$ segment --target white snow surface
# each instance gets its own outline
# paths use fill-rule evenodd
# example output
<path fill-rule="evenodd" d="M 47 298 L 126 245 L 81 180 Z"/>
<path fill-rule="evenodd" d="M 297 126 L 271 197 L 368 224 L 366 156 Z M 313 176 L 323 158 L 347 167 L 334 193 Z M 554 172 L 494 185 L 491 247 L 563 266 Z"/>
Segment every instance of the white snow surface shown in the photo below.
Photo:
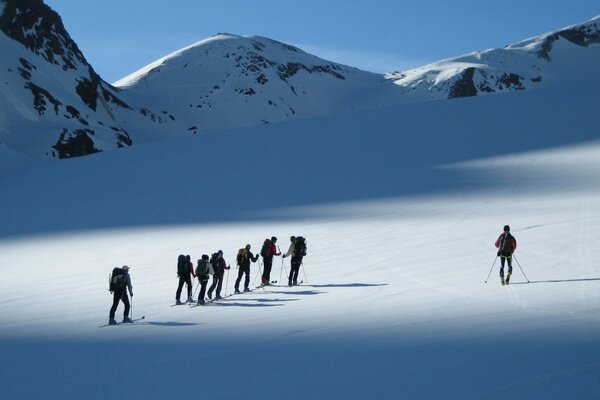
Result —
<path fill-rule="evenodd" d="M 582 82 L 527 91 L 358 111 L 153 143 L 85 157 L 41 164 L 0 176 L 0 333 L 2 398 L 37 399 L 173 398 L 250 399 L 398 399 L 597 399 L 600 395 L 600 119 L 598 86 Z M 308 238 L 308 252 L 300 273 L 304 285 L 292 288 L 275 286 L 231 297 L 206 307 L 174 306 L 177 254 L 190 254 L 194 260 L 221 248 L 232 268 L 222 291 L 233 292 L 236 250 L 249 243 L 257 252 L 264 238 L 276 235 L 283 252 L 291 234 Z M 105 327 L 112 298 L 107 291 L 107 276 L 113 266 L 130 265 L 134 293 L 132 315 L 146 318 L 133 324 Z M 519 241 L 511 286 L 500 286 L 494 242 L 506 223 Z M 271 277 L 284 284 L 289 262 L 276 257 Z M 253 281 L 260 266 L 251 264 Z"/>

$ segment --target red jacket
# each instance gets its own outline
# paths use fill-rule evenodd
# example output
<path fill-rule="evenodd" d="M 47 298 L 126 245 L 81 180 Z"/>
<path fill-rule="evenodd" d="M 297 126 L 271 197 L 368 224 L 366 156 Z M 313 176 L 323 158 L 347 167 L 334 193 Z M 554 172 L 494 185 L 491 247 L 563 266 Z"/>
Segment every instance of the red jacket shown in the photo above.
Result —
<path fill-rule="evenodd" d="M 511 255 L 517 248 L 517 243 L 515 238 L 509 233 L 511 232 L 503 232 L 498 238 L 496 242 L 495 243 L 495 247 L 500 249 L 506 235 L 506 240 L 509 240 L 510 250 Z"/>
<path fill-rule="evenodd" d="M 278 256 L 282 253 L 279 253 L 277 248 L 274 242 L 270 241 L 270 245 L 266 252 L 266 254 L 262 257 L 269 257 Z"/>

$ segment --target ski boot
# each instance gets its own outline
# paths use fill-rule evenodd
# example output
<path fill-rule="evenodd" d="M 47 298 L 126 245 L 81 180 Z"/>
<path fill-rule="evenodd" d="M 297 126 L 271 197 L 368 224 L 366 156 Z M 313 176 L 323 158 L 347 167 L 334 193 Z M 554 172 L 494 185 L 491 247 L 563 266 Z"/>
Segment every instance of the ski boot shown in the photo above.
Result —
<path fill-rule="evenodd" d="M 236 288 L 235 290 L 235 294 L 240 294 L 241 293 L 240 290 Z"/>
<path fill-rule="evenodd" d="M 109 321 L 109 325 L 115 325 L 117 324 L 115 320 L 116 319 L 110 318 Z"/>
<path fill-rule="evenodd" d="M 511 277 L 511 273 L 509 273 L 506 277 L 505 284 L 508 285 L 509 285 L 510 277 Z"/>
<path fill-rule="evenodd" d="M 216 294 L 215 300 L 219 300 L 223 299 L 221 295 L 219 293 L 217 296 Z"/>
<path fill-rule="evenodd" d="M 176 300 L 176 305 L 180 305 L 183 303 L 179 300 L 180 299 Z"/>
<path fill-rule="evenodd" d="M 250 290 L 247 286 L 244 290 L 244 292 L 250 292 Z"/>
<path fill-rule="evenodd" d="M 131 323 L 134 321 L 130 320 L 132 319 L 128 317 L 124 317 L 123 321 L 121 322 L 126 323 Z"/>
<path fill-rule="evenodd" d="M 504 280 L 504 276 L 499 277 L 501 278 L 501 283 L 503 287 L 506 283 L 505 278 Z"/>

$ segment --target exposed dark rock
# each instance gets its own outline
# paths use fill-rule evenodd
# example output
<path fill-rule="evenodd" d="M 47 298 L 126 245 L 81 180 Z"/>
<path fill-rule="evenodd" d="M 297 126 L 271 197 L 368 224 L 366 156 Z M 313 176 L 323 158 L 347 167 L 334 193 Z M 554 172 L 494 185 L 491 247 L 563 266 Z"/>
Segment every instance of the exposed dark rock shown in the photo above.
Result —
<path fill-rule="evenodd" d="M 548 36 L 537 53 L 537 57 L 550 61 L 550 54 L 554 44 L 561 37 L 579 46 L 586 47 L 592 44 L 600 44 L 600 29 L 595 25 L 591 26 L 580 26 L 568 29 L 562 30 Z"/>
<path fill-rule="evenodd" d="M 71 133 L 65 129 L 61 134 L 57 143 L 52 147 L 56 152 L 59 159 L 69 158 L 83 156 L 99 152 L 99 150 L 94 147 L 94 143 L 90 136 L 90 135 L 94 135 L 94 131 L 90 129 L 78 129 Z"/>
<path fill-rule="evenodd" d="M 31 82 L 27 82 L 25 88 L 30 90 L 33 95 L 33 101 L 34 107 L 40 115 L 44 115 L 46 111 L 47 102 L 50 102 L 52 105 L 55 113 L 58 114 L 58 108 L 63 104 L 55 98 L 46 90 L 36 85 Z"/>
<path fill-rule="evenodd" d="M 498 80 L 499 83 L 503 85 L 507 88 L 510 88 L 516 90 L 524 90 L 525 88 L 521 81 L 523 78 L 520 76 L 516 74 L 512 73 L 506 73 L 508 74 L 503 74 Z"/>
<path fill-rule="evenodd" d="M 338 67 L 333 65 L 319 66 L 308 67 L 300 63 L 288 63 L 284 65 L 279 65 L 277 73 L 282 80 L 286 81 L 290 78 L 295 75 L 300 71 L 303 70 L 309 73 L 324 73 L 329 74 L 340 80 L 345 80 L 345 77 L 337 72 L 335 71 L 340 69 Z"/>
<path fill-rule="evenodd" d="M 31 51 L 43 57 L 50 63 L 61 66 L 65 69 L 76 69 L 77 63 L 87 65 L 85 58 L 75 43 L 64 28 L 61 17 L 49 7 L 40 0 L 2 0 L 5 4 L 4 11 L 0 18 L 0 29 L 9 37 L 21 43 Z"/>
<path fill-rule="evenodd" d="M 452 86 L 449 90 L 448 98 L 456 98 L 473 96 L 477 96 L 477 90 L 473 81 L 473 79 L 475 68 L 471 67 L 466 69 L 462 72 L 461 76 Z"/>

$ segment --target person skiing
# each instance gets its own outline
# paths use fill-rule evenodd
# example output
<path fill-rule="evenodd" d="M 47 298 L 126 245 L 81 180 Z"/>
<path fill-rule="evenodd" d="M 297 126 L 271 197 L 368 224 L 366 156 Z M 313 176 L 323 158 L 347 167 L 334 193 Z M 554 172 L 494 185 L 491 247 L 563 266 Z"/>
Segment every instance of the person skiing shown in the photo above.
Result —
<path fill-rule="evenodd" d="M 270 240 L 266 239 L 261 250 L 261 254 L 263 257 L 264 268 L 262 276 L 262 284 L 266 286 L 270 284 L 270 275 L 272 267 L 273 261 L 273 257 L 281 255 L 276 246 L 277 241 L 277 237 L 273 236 Z"/>
<path fill-rule="evenodd" d="M 207 294 L 210 300 L 212 298 L 212 294 L 216 288 L 216 293 L 215 300 L 223 299 L 220 294 L 222 287 L 223 279 L 225 270 L 229 270 L 231 268 L 227 264 L 223 257 L 223 251 L 219 250 L 218 252 L 213 254 L 210 261 L 213 267 L 214 273 L 213 278 L 213 282 L 209 289 Z"/>
<path fill-rule="evenodd" d="M 250 263 L 258 261 L 259 255 L 253 255 L 250 250 L 252 245 L 248 244 L 246 246 L 238 251 L 237 259 L 238 271 L 238 276 L 235 282 L 235 294 L 240 293 L 239 286 L 243 275 L 245 274 L 244 287 L 244 291 L 247 292 L 249 291 L 250 273 Z"/>
<path fill-rule="evenodd" d="M 127 295 L 127 289 L 129 290 L 129 294 L 132 298 L 133 296 L 131 280 L 129 273 L 129 266 L 126 265 L 120 268 L 114 268 L 112 272 L 110 289 L 113 295 L 113 303 L 109 313 L 109 325 L 116 325 L 116 322 L 114 318 L 116 310 L 120 301 L 122 301 L 124 305 L 123 323 L 129 323 L 134 322 L 129 318 L 130 304 L 129 298 Z"/>
<path fill-rule="evenodd" d="M 301 237 L 296 238 L 295 236 L 290 236 L 290 245 L 288 251 L 281 257 L 285 258 L 291 255 L 290 271 L 288 279 L 288 286 L 295 286 L 298 284 L 297 280 L 299 271 L 305 251 L 306 246 L 303 238 Z"/>
<path fill-rule="evenodd" d="M 501 257 L 501 261 L 500 276 L 502 285 L 508 285 L 509 283 L 512 272 L 512 255 L 516 249 L 517 245 L 517 242 L 514 236 L 511 235 L 509 225 L 505 225 L 503 229 L 503 233 L 499 236 L 495 243 L 495 247 L 498 248 L 497 256 Z M 504 271 L 505 261 L 507 262 L 508 268 L 508 272 L 505 280 L 504 275 Z"/>
<path fill-rule="evenodd" d="M 199 281 L 200 285 L 200 292 L 198 298 L 197 305 L 205 305 L 205 296 L 207 284 L 211 275 L 214 275 L 214 271 L 212 265 L 209 261 L 209 255 L 204 254 L 200 260 L 198 260 L 198 264 L 195 273 Z"/>
<path fill-rule="evenodd" d="M 176 304 L 181 305 L 180 297 L 184 283 L 187 284 L 187 302 L 192 302 L 192 275 L 194 278 L 196 277 L 190 255 L 186 255 L 182 260 L 181 255 L 178 261 L 178 272 L 179 282 L 178 287 L 176 293 Z"/>

